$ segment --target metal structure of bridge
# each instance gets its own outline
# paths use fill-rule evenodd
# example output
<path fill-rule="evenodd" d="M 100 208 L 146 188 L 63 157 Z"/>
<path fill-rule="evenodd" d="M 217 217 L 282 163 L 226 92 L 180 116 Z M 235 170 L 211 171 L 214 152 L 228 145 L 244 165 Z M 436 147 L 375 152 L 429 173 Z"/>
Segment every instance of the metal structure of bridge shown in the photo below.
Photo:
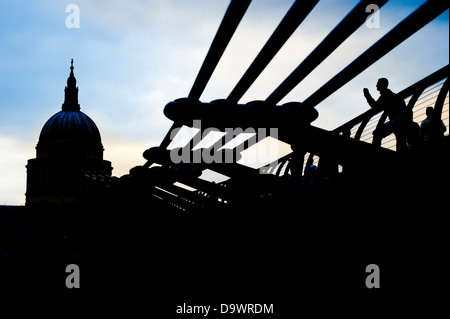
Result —
<path fill-rule="evenodd" d="M 428 0 L 303 102 L 277 104 L 367 20 L 366 6 L 374 4 L 381 8 L 388 0 L 361 0 L 277 88 L 263 100 L 239 104 L 242 97 L 316 5 L 318 0 L 295 1 L 280 23 L 228 97 L 208 102 L 200 102 L 203 91 L 251 2 L 247 0 L 232 0 L 229 6 L 188 96 L 167 103 L 163 113 L 174 122 L 161 144 L 144 151 L 145 164 L 132 169 L 123 181 L 122 192 L 128 191 L 127 201 L 146 206 L 146 212 L 158 220 L 159 227 L 165 223 L 178 258 L 169 258 L 179 289 L 186 292 L 200 282 L 206 291 L 234 290 L 273 294 L 288 282 L 313 289 L 327 287 L 327 279 L 322 276 L 331 266 L 343 275 L 336 280 L 336 287 L 352 286 L 364 288 L 365 266 L 374 262 L 387 269 L 386 285 L 393 287 L 412 287 L 407 276 L 416 276 L 417 269 L 427 269 L 418 278 L 419 285 L 435 285 L 441 275 L 449 276 L 442 268 L 448 238 L 441 206 L 447 195 L 449 148 L 448 134 L 431 149 L 418 146 L 405 152 L 396 152 L 394 134 L 381 140 L 371 133 L 386 122 L 387 116 L 383 109 L 371 109 L 333 130 L 320 129 L 312 124 L 323 101 L 448 9 L 448 3 L 440 0 Z M 437 115 L 434 122 L 449 119 L 448 82 L 448 65 L 397 93 L 405 102 L 416 124 L 423 120 L 426 107 L 433 106 Z M 244 154 L 250 156 L 253 148 L 268 141 L 288 145 L 290 150 L 258 166 L 247 165 L 243 160 Z M 222 178 L 215 181 L 205 178 L 206 171 Z M 411 261 L 408 254 L 420 256 L 420 262 Z M 141 225 L 138 232 L 147 233 L 147 226 Z M 308 273 L 312 278 L 301 276 Z"/>
<path fill-rule="evenodd" d="M 357 174 L 365 174 L 372 169 L 376 171 L 385 169 L 384 165 L 395 166 L 400 157 L 395 151 L 395 138 L 393 133 L 382 141 L 373 138 L 372 133 L 376 127 L 384 124 L 388 116 L 381 110 L 370 110 L 330 132 L 310 124 L 317 118 L 320 103 L 446 10 L 448 6 L 439 1 L 428 1 L 394 28 L 303 102 L 295 102 L 276 105 L 284 97 L 367 20 L 366 8 L 370 3 L 381 7 L 388 1 L 361 1 L 266 99 L 242 104 L 237 103 L 293 33 L 314 8 L 318 1 L 295 1 L 270 38 L 227 98 L 205 103 L 199 100 L 213 72 L 246 11 L 252 1 L 232 1 L 225 15 L 188 97 L 176 100 L 166 105 L 164 112 L 174 123 L 159 147 L 151 148 L 144 153 L 147 162 L 143 167 L 147 175 L 156 170 L 155 176 L 167 173 L 167 177 L 154 191 L 155 197 L 183 210 L 191 210 L 202 205 L 203 200 L 214 201 L 219 205 L 233 205 L 231 185 L 235 179 L 275 180 L 271 175 L 278 177 L 282 184 L 310 184 L 310 164 L 314 165 L 315 181 L 336 177 L 353 171 Z M 424 114 L 426 106 L 434 106 L 439 117 L 435 120 L 443 120 L 448 124 L 448 65 L 398 93 L 407 103 L 407 108 L 412 111 L 414 121 L 418 123 L 425 118 Z M 271 135 L 271 127 L 276 129 L 274 138 L 291 146 L 292 152 L 255 169 L 242 164 L 240 154 Z M 213 184 L 199 178 L 199 173 L 207 169 L 220 173 L 229 178 L 225 182 Z M 179 147 L 170 147 L 178 132 L 186 132 L 180 128 L 194 128 L 196 123 L 202 123 Z M 277 193 L 266 188 L 260 195 Z M 239 134 L 254 129 L 255 134 Z M 181 163 L 174 163 L 174 158 L 182 158 Z M 207 164 L 203 158 L 213 158 Z M 266 135 L 257 136 L 261 130 Z"/>

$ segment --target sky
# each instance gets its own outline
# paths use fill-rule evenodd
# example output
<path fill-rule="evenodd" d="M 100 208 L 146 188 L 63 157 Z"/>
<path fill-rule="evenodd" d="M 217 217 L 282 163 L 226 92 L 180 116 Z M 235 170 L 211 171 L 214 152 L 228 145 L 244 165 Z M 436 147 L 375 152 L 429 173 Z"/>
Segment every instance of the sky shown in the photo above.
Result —
<path fill-rule="evenodd" d="M 145 149 L 159 145 L 172 123 L 163 115 L 163 108 L 169 101 L 187 96 L 224 14 L 229 4 L 229 0 L 69 0 L 0 0 L 0 205 L 23 205 L 25 201 L 27 159 L 35 158 L 35 149 L 40 131 L 47 120 L 61 109 L 71 60 L 73 57 L 81 109 L 95 121 L 101 133 L 105 159 L 112 162 L 114 176 L 123 176 L 133 167 L 145 163 L 142 154 Z M 381 77 L 389 78 L 392 91 L 399 91 L 449 63 L 449 15 L 448 10 L 411 37 L 338 91 L 317 106 L 319 117 L 312 125 L 328 129 L 333 129 L 369 109 L 362 94 L 362 88 L 367 87 L 376 97 L 375 81 Z M 204 102 L 227 97 L 292 4 L 292 0 L 253 0 L 201 98 Z M 263 100 L 276 88 L 347 14 L 359 0 L 321 0 L 240 101 Z M 421 5 L 426 0 L 390 0 L 379 12 L 380 21 L 379 28 L 369 28 L 364 24 L 325 61 L 280 102 L 303 101 Z M 65 9 L 72 4 L 79 8 L 79 27 L 73 27 L 73 11 Z"/>

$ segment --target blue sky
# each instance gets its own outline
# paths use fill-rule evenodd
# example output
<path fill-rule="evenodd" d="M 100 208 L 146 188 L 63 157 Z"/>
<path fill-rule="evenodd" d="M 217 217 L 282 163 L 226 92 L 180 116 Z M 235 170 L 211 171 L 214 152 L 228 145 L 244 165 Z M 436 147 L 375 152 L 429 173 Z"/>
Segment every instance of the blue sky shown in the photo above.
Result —
<path fill-rule="evenodd" d="M 147 148 L 158 145 L 172 123 L 163 116 L 163 108 L 166 103 L 177 98 L 187 96 L 230 0 L 110 0 L 88 1 L 38 0 L 34 1 L 0 0 L 0 204 L 24 204 L 26 184 L 26 161 L 35 157 L 35 148 L 42 126 L 52 115 L 60 110 L 70 66 L 70 58 L 74 59 L 81 109 L 95 121 L 100 130 L 105 151 L 104 158 L 113 162 L 115 176 L 121 176 L 134 166 L 143 164 L 142 152 Z M 319 118 L 312 124 L 328 129 L 332 129 L 368 109 L 362 94 L 362 88 L 367 87 L 376 95 L 375 84 L 378 77 L 389 77 L 393 91 L 398 91 L 449 63 L 449 19 L 447 11 L 318 106 Z M 293 2 L 281 0 L 254 0 L 223 57 L 201 99 L 207 101 L 227 96 L 269 37 Z M 240 102 L 266 98 L 356 4 L 358 0 L 322 0 L 295 33 Z M 426 0 L 391 0 L 380 10 L 380 28 L 369 29 L 364 25 L 281 102 L 302 101 L 306 98 L 422 4 Z M 66 6 L 72 3 L 80 7 L 80 28 L 66 28 Z"/>

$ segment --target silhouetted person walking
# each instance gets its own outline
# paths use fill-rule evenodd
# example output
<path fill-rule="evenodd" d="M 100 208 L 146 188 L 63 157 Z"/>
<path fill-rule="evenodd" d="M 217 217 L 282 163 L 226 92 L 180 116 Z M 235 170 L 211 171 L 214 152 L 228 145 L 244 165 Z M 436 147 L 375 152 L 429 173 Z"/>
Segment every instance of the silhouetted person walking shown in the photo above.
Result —
<path fill-rule="evenodd" d="M 438 141 L 443 135 L 446 131 L 446 127 L 443 121 L 441 119 L 439 124 L 435 121 L 439 121 L 435 114 L 436 113 L 433 107 L 427 107 L 426 112 L 427 118 L 421 122 L 420 135 L 420 141 L 424 144 L 430 145 Z"/>
<path fill-rule="evenodd" d="M 404 151 L 407 149 L 406 138 L 406 121 L 405 117 L 406 107 L 404 100 L 400 98 L 388 88 L 389 83 L 386 78 L 380 78 L 377 83 L 377 89 L 380 93 L 380 96 L 376 102 L 367 88 L 362 89 L 365 97 L 366 97 L 368 103 L 372 108 L 377 109 L 384 110 L 388 116 L 389 120 L 382 127 L 378 127 L 374 132 L 374 137 L 381 139 L 393 133 L 395 134 L 397 141 L 397 151 Z"/>

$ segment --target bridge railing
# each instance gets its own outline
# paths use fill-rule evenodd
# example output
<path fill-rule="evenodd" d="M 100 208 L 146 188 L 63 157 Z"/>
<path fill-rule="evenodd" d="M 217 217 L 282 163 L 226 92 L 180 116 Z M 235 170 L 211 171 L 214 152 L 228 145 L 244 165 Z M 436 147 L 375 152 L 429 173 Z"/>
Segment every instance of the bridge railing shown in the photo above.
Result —
<path fill-rule="evenodd" d="M 448 65 L 398 93 L 399 96 L 405 100 L 408 109 L 412 111 L 412 120 L 419 124 L 425 117 L 425 109 L 430 106 L 434 107 L 442 120 L 448 125 L 449 115 L 448 82 L 449 67 Z M 383 110 L 375 110 L 371 109 L 366 112 L 333 130 L 333 132 L 372 144 L 395 150 L 395 136 L 392 134 L 384 139 L 383 141 L 374 139 L 372 134 L 375 129 L 386 122 L 387 116 Z"/>
<path fill-rule="evenodd" d="M 408 109 L 412 112 L 412 120 L 419 125 L 426 117 L 425 112 L 427 107 L 434 107 L 444 124 L 449 128 L 449 112 L 448 81 L 449 67 L 448 65 L 398 93 L 398 95 L 404 99 Z M 378 140 L 374 137 L 373 133 L 376 128 L 384 124 L 387 120 L 387 116 L 383 110 L 379 110 L 369 109 L 369 110 L 340 126 L 332 131 L 333 133 L 359 141 L 378 146 L 394 151 L 396 150 L 396 139 L 393 133 L 382 140 Z M 305 180 L 310 180 L 313 175 L 317 173 L 322 158 L 317 154 L 311 152 L 307 152 L 304 157 L 301 177 Z M 267 167 L 266 172 L 279 176 L 285 176 L 293 174 L 290 172 L 292 155 L 288 155 Z M 343 171 L 343 166 L 335 162 L 334 172 L 338 173 Z"/>
<path fill-rule="evenodd" d="M 439 70 L 398 93 L 399 96 L 404 99 L 408 109 L 412 112 L 412 120 L 416 123 L 420 124 L 426 117 L 425 112 L 427 107 L 434 107 L 436 112 L 447 127 L 449 127 L 449 99 L 448 94 L 449 90 L 448 86 L 449 64 Z M 370 109 L 332 131 L 342 136 L 351 138 L 355 140 L 375 145 L 394 151 L 396 150 L 396 139 L 394 133 L 381 140 L 377 140 L 374 136 L 373 133 L 376 128 L 384 124 L 387 120 L 387 116 L 384 110 L 379 110 Z M 313 153 L 307 153 L 304 158 L 303 165 L 303 175 L 308 176 L 308 170 L 314 171 L 319 167 L 320 161 L 320 157 Z M 336 171 L 342 172 L 343 167 L 339 164 Z M 450 130 L 447 129 L 446 136 Z"/>

